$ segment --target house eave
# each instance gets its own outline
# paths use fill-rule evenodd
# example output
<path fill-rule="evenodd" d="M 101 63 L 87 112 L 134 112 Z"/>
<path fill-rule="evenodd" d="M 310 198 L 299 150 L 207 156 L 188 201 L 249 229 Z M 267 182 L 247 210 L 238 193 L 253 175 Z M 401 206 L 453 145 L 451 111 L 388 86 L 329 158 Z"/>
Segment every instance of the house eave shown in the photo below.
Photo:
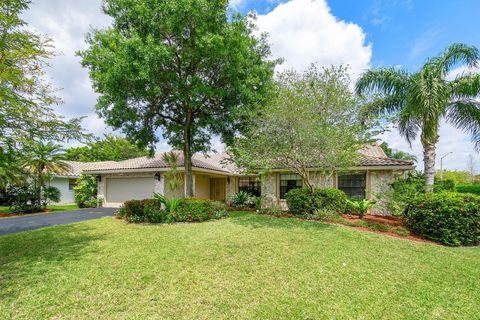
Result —
<path fill-rule="evenodd" d="M 161 168 L 142 168 L 120 169 L 114 169 L 92 170 L 87 170 L 83 172 L 86 174 L 104 174 L 127 173 L 147 173 L 166 172 L 172 169 L 163 167 Z M 228 176 L 232 175 L 231 173 L 224 171 L 208 169 L 196 167 L 192 167 L 192 171 L 197 172 Z M 186 168 L 180 167 L 176 169 L 179 172 L 184 172 Z"/>

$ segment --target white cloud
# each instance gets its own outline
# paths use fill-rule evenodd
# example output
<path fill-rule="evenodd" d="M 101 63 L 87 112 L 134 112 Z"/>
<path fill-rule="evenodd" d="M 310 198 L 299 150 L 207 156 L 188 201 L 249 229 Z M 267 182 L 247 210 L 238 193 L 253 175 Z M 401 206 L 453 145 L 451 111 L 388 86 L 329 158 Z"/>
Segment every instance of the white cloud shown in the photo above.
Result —
<path fill-rule="evenodd" d="M 440 158 L 450 152 L 452 153 L 444 158 L 443 163 L 443 168 L 450 170 L 468 170 L 467 164 L 469 154 L 473 155 L 477 164 L 480 164 L 480 157 L 474 150 L 473 144 L 471 143 L 469 135 L 463 133 L 451 125 L 442 121 L 439 133 L 440 139 L 437 147 L 436 168 L 440 170 Z M 381 139 L 389 143 L 390 147 L 408 152 L 414 154 L 417 158 L 417 170 L 423 170 L 423 150 L 419 139 L 413 142 L 411 149 L 405 139 L 401 137 L 396 129 L 392 127 L 392 130 L 382 135 Z"/>
<path fill-rule="evenodd" d="M 84 37 L 91 27 L 102 27 L 109 24 L 109 18 L 101 12 L 101 0 L 66 1 L 62 0 L 41 0 L 32 2 L 29 10 L 24 13 L 23 18 L 28 23 L 30 28 L 47 35 L 53 39 L 55 48 L 59 54 L 50 61 L 51 67 L 46 70 L 48 79 L 55 87 L 63 89 L 58 92 L 64 103 L 55 108 L 58 113 L 67 117 L 88 116 L 83 122 L 85 129 L 99 136 L 106 132 L 112 132 L 106 126 L 103 121 L 95 115 L 94 108 L 97 97 L 91 86 L 87 71 L 80 66 L 80 58 L 75 56 L 75 52 L 86 48 Z"/>
<path fill-rule="evenodd" d="M 365 43 L 365 34 L 360 26 L 340 20 L 333 16 L 325 0 L 292 0 L 286 3 L 280 4 L 270 12 L 264 15 L 259 15 L 257 23 L 260 32 L 269 32 L 269 40 L 272 46 L 272 54 L 274 58 L 285 58 L 284 62 L 277 70 L 283 70 L 289 68 L 303 70 L 313 63 L 318 63 L 323 66 L 349 64 L 354 75 L 358 75 L 369 67 L 372 51 L 371 45 Z"/>

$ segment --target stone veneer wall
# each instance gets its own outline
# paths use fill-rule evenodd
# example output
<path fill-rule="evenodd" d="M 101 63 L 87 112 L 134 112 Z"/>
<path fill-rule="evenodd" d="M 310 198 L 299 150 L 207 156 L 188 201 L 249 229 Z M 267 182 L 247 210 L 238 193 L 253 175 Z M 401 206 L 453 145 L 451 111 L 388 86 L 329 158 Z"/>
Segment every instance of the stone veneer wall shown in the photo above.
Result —
<path fill-rule="evenodd" d="M 379 196 L 380 193 L 391 191 L 391 185 L 395 179 L 396 175 L 393 171 L 389 170 L 383 170 L 381 171 L 370 171 L 368 174 L 369 181 L 369 185 L 367 185 L 367 198 L 374 200 L 377 202 L 375 207 L 371 209 L 370 213 L 380 215 L 390 215 L 384 204 Z"/>
<path fill-rule="evenodd" d="M 267 174 L 261 177 L 261 193 L 264 198 L 265 198 L 263 202 L 262 207 L 269 208 L 267 207 L 272 207 L 278 205 L 277 186 L 278 173 L 272 173 L 271 174 Z"/>
<path fill-rule="evenodd" d="M 367 198 L 375 200 L 378 202 L 376 207 L 371 210 L 372 214 L 386 215 L 390 214 L 382 205 L 381 201 L 378 197 L 378 194 L 387 191 L 391 188 L 391 184 L 397 175 L 401 175 L 403 172 L 395 172 L 391 170 L 381 170 L 377 171 L 367 171 Z M 277 185 L 279 176 L 278 173 L 272 173 L 262 177 L 261 191 L 263 196 L 265 196 L 263 207 L 270 207 L 278 205 L 284 210 L 288 209 L 285 200 L 278 199 L 279 190 Z M 312 173 L 311 179 L 315 187 L 324 188 L 332 188 L 336 187 L 336 176 L 329 178 L 325 178 L 325 176 L 319 173 Z"/>
<path fill-rule="evenodd" d="M 228 203 L 231 196 L 238 192 L 238 178 L 236 177 L 231 176 L 229 180 L 231 181 L 229 183 L 227 177 L 226 190 L 226 202 Z"/>

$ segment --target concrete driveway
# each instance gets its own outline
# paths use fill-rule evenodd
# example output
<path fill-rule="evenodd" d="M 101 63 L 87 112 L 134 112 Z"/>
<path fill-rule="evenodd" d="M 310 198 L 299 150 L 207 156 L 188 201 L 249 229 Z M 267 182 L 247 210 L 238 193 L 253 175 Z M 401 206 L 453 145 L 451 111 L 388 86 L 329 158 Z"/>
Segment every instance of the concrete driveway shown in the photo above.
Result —
<path fill-rule="evenodd" d="M 65 212 L 30 215 L 5 218 L 0 218 L 0 235 L 14 233 L 24 231 L 37 229 L 50 226 L 66 224 L 87 220 L 96 219 L 108 216 L 114 216 L 117 209 L 111 208 L 95 208 L 91 209 L 82 209 Z"/>

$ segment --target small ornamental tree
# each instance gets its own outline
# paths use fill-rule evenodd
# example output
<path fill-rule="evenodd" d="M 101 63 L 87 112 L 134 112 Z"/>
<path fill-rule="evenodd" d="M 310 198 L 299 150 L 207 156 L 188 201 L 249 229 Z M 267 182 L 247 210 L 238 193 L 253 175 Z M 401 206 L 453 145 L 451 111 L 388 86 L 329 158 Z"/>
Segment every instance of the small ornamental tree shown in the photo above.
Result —
<path fill-rule="evenodd" d="M 235 145 L 231 150 L 234 160 L 238 166 L 250 172 L 267 172 L 272 169 L 287 168 L 300 175 L 308 188 L 313 190 L 314 185 L 311 179 L 311 171 L 319 171 L 325 175 L 325 181 L 329 180 L 335 171 L 345 169 L 356 164 L 358 159 L 358 152 L 368 139 L 370 124 L 361 121 L 362 107 L 349 89 L 350 80 L 345 67 L 320 68 L 313 64 L 306 72 L 287 71 L 280 74 L 276 83 L 275 94 L 261 113 L 253 115 L 244 135 L 237 139 Z"/>
<path fill-rule="evenodd" d="M 100 94 L 96 107 L 98 114 L 106 119 L 108 124 L 123 131 L 129 139 L 144 147 L 148 146 L 152 154 L 161 134 L 173 148 L 183 150 L 185 173 L 185 196 L 193 196 L 192 156 L 195 152 L 208 151 L 212 134 L 219 134 L 224 142 L 232 141 L 234 134 L 241 128 L 244 111 L 263 103 L 270 85 L 275 63 L 266 60 L 270 52 L 264 37 L 253 37 L 253 20 L 236 13 L 229 12 L 228 0 L 166 0 L 162 1 L 142 0 L 133 1 L 117 0 L 104 0 L 103 11 L 112 18 L 112 26 L 102 30 L 95 30 L 87 36 L 88 49 L 80 53 L 83 65 L 89 69 L 95 90 Z"/>

